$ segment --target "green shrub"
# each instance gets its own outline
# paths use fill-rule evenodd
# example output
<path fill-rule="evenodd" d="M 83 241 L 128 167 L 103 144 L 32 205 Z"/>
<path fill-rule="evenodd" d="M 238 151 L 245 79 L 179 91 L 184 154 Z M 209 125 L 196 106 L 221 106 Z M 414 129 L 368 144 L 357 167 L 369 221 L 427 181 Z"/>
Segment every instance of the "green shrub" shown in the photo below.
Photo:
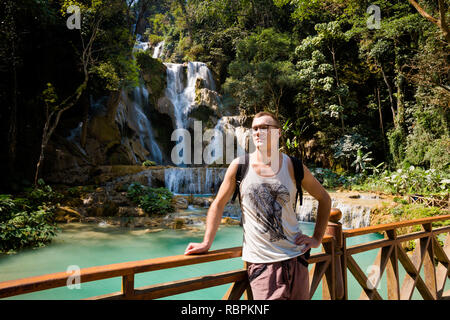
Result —
<path fill-rule="evenodd" d="M 326 188 L 332 188 L 348 184 L 348 181 L 346 176 L 337 174 L 330 169 L 326 168 L 311 168 L 311 172 L 318 181 Z"/>
<path fill-rule="evenodd" d="M 0 195 L 0 252 L 5 253 L 13 253 L 20 249 L 27 247 L 40 247 L 50 242 L 52 238 L 56 233 L 58 229 L 53 221 L 54 211 L 55 207 L 44 203 L 38 206 L 37 199 L 41 197 L 47 200 L 50 195 L 47 188 L 46 190 L 32 190 L 33 198 L 28 199 L 24 198 L 12 199 L 10 195 Z"/>
<path fill-rule="evenodd" d="M 352 189 L 362 189 L 368 191 L 377 191 L 385 193 L 405 195 L 403 194 L 416 194 L 440 196 L 440 195 L 444 196 L 447 194 L 450 183 L 450 173 L 447 171 L 432 169 L 425 170 L 421 168 L 417 168 L 413 166 L 409 166 L 408 168 L 399 169 L 393 172 L 387 170 L 378 175 L 368 176 L 360 185 L 352 186 Z"/>
<path fill-rule="evenodd" d="M 147 187 L 137 183 L 134 183 L 129 186 L 127 193 L 127 197 L 130 199 L 140 207 L 147 213 L 152 214 L 156 214 L 160 215 L 175 211 L 172 202 L 173 194 L 166 188 L 157 188 Z"/>
<path fill-rule="evenodd" d="M 403 161 L 405 157 L 406 143 L 406 136 L 404 132 L 405 131 L 400 128 L 393 128 L 387 133 L 389 144 L 390 152 L 393 158 L 395 164 L 399 164 Z"/>
<path fill-rule="evenodd" d="M 30 206 L 35 209 L 44 203 L 49 205 L 58 203 L 60 201 L 65 197 L 62 194 L 57 192 L 52 189 L 50 185 L 46 185 L 42 179 L 39 179 L 38 183 L 38 187 L 32 188 L 33 189 L 28 189 L 25 195 L 25 199 Z"/>

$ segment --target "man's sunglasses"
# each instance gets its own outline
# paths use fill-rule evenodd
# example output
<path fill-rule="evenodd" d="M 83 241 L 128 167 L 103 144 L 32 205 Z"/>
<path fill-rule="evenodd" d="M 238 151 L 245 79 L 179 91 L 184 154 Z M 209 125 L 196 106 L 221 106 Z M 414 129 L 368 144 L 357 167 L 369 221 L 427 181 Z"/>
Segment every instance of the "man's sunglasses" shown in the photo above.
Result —
<path fill-rule="evenodd" d="M 252 127 L 252 130 L 255 132 L 262 129 L 262 130 L 266 130 L 270 127 L 280 128 L 278 126 L 272 125 L 261 125 L 259 126 Z"/>

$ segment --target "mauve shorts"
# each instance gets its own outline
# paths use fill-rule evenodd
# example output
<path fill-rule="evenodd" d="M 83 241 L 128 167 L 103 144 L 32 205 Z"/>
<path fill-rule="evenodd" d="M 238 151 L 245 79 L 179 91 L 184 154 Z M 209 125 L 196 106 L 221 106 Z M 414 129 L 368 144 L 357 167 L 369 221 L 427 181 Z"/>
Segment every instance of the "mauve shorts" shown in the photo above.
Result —
<path fill-rule="evenodd" d="M 247 271 L 254 300 L 309 300 L 309 279 L 308 264 L 305 259 L 309 258 L 309 249 L 305 254 L 283 261 L 271 263 L 247 263 Z"/>

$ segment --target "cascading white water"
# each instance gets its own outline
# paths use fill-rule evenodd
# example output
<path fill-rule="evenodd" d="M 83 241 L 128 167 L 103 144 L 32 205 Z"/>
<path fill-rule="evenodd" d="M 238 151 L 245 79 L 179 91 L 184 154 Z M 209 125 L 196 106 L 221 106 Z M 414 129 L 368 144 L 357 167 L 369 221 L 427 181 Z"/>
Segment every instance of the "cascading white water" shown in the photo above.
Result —
<path fill-rule="evenodd" d="M 189 103 L 185 94 L 184 93 L 184 83 L 183 65 L 179 64 L 169 63 L 163 63 L 167 68 L 167 86 L 165 92 L 166 97 L 170 100 L 174 107 L 174 113 L 176 125 L 176 128 L 184 128 L 185 118 L 185 111 L 188 107 Z"/>
<path fill-rule="evenodd" d="M 143 110 L 143 106 L 148 105 L 148 92 L 144 85 L 133 88 L 133 100 L 129 101 L 125 97 L 124 99 L 126 103 L 119 103 L 116 114 L 116 121 L 122 129 L 126 125 L 133 129 L 139 137 L 140 143 L 144 148 L 150 152 L 150 159 L 158 163 L 162 163 L 163 158 L 162 153 L 154 137 L 153 130 L 151 124 Z M 133 154 L 134 160 L 138 163 L 137 157 Z M 121 96 L 126 97 L 126 93 L 124 91 Z"/>
<path fill-rule="evenodd" d="M 223 179 L 226 169 L 222 168 L 166 168 L 164 171 L 165 187 L 169 189 L 171 192 L 185 194 L 212 194 L 216 193 Z"/>
<path fill-rule="evenodd" d="M 230 163 L 236 157 L 242 156 L 246 152 L 253 152 L 255 149 L 251 136 L 251 131 L 249 128 L 245 128 L 239 121 L 239 116 L 225 116 L 220 118 L 215 127 L 214 126 L 215 134 L 221 132 L 222 135 L 217 134 L 217 138 L 211 141 L 210 146 L 210 150 L 217 150 L 216 154 L 209 159 L 209 163 L 212 163 L 222 157 L 222 163 Z"/>
<path fill-rule="evenodd" d="M 87 153 L 80 143 L 82 127 L 83 126 L 83 122 L 80 122 L 77 127 L 71 130 L 69 136 L 65 138 L 70 142 L 73 143 L 77 148 L 84 156 L 88 156 Z"/>
<path fill-rule="evenodd" d="M 134 46 L 134 50 L 136 50 L 138 49 L 146 51 L 149 47 L 149 43 L 146 41 L 141 41 L 142 37 L 140 34 L 137 34 L 136 36 L 136 40 Z"/>
<path fill-rule="evenodd" d="M 163 160 L 162 152 L 154 137 L 152 126 L 143 109 L 148 105 L 148 97 L 149 93 L 144 85 L 139 85 L 133 89 L 133 101 L 129 101 L 126 97 L 126 91 L 122 92 L 123 101 L 127 103 L 119 103 L 116 114 L 116 122 L 123 128 L 127 125 L 134 130 L 139 137 L 140 143 L 144 148 L 150 152 L 150 159 L 160 164 Z M 133 52 L 137 50 L 147 50 L 149 46 L 148 42 L 141 41 L 142 37 L 140 34 L 137 34 Z M 138 161 L 135 154 L 133 153 L 134 160 L 138 163 Z"/>
<path fill-rule="evenodd" d="M 344 199 L 341 197 L 335 197 L 331 194 L 332 202 L 331 207 L 340 209 L 342 213 L 342 217 L 340 221 L 344 228 L 358 228 L 365 227 L 370 225 L 370 214 L 372 209 L 376 206 L 379 199 L 376 197 L 368 198 L 363 201 L 352 201 L 352 199 Z M 310 222 L 315 222 L 317 217 L 318 201 L 311 196 L 305 195 L 303 198 L 303 203 L 301 207 L 298 200 L 296 210 L 299 221 Z"/>
<path fill-rule="evenodd" d="M 166 42 L 162 41 L 158 43 L 155 48 L 153 53 L 152 57 L 156 59 L 161 57 L 163 49 L 164 43 Z"/>
<path fill-rule="evenodd" d="M 188 62 L 188 68 L 187 66 L 188 76 L 188 83 L 187 87 L 191 91 L 193 87 L 195 94 L 195 86 L 197 78 L 203 78 L 206 82 L 206 88 L 211 90 L 216 91 L 215 83 L 211 72 L 205 63 L 201 62 Z"/>
<path fill-rule="evenodd" d="M 143 86 L 134 89 L 135 104 L 136 102 L 135 109 L 134 107 L 137 123 L 138 123 L 141 134 L 140 133 L 141 144 L 146 146 L 151 153 L 151 158 L 158 163 L 162 163 L 162 153 L 158 145 L 155 140 L 152 127 L 150 122 L 142 110 L 142 106 L 148 105 L 148 90 Z"/>
<path fill-rule="evenodd" d="M 214 91 L 215 91 L 216 87 L 211 72 L 203 62 L 188 62 L 187 67 L 187 74 L 185 75 L 184 67 L 182 64 L 168 63 L 164 63 L 167 68 L 167 87 L 165 93 L 167 98 L 170 100 L 174 107 L 174 114 L 176 122 L 176 128 L 186 128 L 187 124 L 188 114 L 195 100 L 195 92 L 197 79 L 202 78 L 205 82 L 207 88 Z M 186 76 L 186 87 L 183 83 Z"/>

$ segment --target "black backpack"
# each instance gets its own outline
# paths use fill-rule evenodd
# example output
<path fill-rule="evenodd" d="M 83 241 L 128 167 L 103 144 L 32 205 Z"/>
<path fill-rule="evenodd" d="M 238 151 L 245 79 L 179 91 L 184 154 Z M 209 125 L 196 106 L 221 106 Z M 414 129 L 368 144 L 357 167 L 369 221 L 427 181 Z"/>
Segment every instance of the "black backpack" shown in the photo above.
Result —
<path fill-rule="evenodd" d="M 300 198 L 300 205 L 302 205 L 302 198 L 303 194 L 302 191 L 301 182 L 304 176 L 303 165 L 301 159 L 291 156 L 289 156 L 293 164 L 294 170 L 294 174 L 296 182 L 297 192 L 295 200 L 294 209 L 296 208 L 297 198 Z M 238 163 L 238 169 L 236 175 L 236 187 L 232 199 L 233 203 L 238 195 L 239 197 L 239 202 L 241 202 L 240 192 L 240 185 L 247 173 L 249 164 L 249 154 L 245 152 L 245 159 L 244 163 Z"/>

